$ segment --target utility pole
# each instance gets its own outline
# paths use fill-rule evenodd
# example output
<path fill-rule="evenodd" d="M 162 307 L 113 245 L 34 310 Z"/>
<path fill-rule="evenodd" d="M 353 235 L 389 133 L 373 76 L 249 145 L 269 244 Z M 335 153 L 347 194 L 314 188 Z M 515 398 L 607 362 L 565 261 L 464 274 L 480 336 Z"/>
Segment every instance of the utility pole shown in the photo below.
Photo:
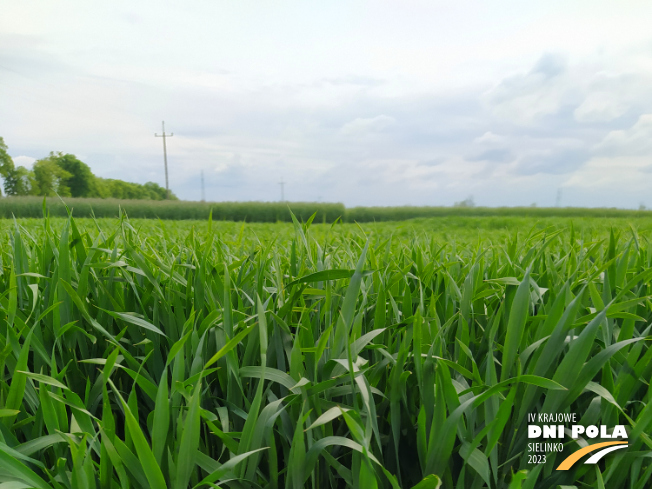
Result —
<path fill-rule="evenodd" d="M 204 173 L 202 169 L 201 174 L 201 201 L 204 202 L 205 202 L 205 196 L 204 177 Z"/>
<path fill-rule="evenodd" d="M 174 133 L 167 134 L 165 133 L 164 120 L 162 123 L 162 130 L 163 132 L 161 136 L 155 133 L 155 137 L 163 137 L 164 160 L 165 170 L 166 194 L 166 199 L 169 200 L 170 194 L 168 176 L 167 154 L 166 153 L 166 137 L 172 137 Z"/>
<path fill-rule="evenodd" d="M 556 202 L 556 207 L 560 207 L 561 203 L 562 193 L 562 188 L 558 188 Z"/>
<path fill-rule="evenodd" d="M 281 180 L 279 183 L 279 184 L 281 188 L 281 202 L 284 202 L 284 184 L 287 183 L 283 181 L 283 178 L 281 178 Z"/>

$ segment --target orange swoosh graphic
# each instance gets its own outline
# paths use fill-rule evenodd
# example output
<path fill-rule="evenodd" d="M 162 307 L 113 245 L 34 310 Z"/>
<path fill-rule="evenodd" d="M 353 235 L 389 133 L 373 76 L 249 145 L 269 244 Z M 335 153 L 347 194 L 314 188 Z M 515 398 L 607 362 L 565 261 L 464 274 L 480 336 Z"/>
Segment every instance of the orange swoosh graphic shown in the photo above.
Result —
<path fill-rule="evenodd" d="M 575 452 L 568 457 L 558 466 L 556 470 L 568 470 L 576 462 L 585 455 L 596 450 L 609 446 L 626 444 L 629 442 L 605 442 L 593 444 L 583 448 Z"/>

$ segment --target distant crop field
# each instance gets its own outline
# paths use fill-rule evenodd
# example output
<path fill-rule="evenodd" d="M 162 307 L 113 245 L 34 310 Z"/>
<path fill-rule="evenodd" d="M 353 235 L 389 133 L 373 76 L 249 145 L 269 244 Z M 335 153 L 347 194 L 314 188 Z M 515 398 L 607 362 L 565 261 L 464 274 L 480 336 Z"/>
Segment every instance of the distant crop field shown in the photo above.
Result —
<path fill-rule="evenodd" d="M 616 217 L 449 216 L 403 222 L 308 224 L 309 215 L 286 224 L 196 220 L 34 218 L 0 221 L 0 486 L 49 488 L 202 487 L 538 489 L 564 487 L 649 488 L 652 484 L 652 410 L 650 324 L 652 317 L 652 219 L 628 215 Z M 609 439 L 583 437 L 535 441 L 557 443 L 558 450 L 532 453 L 529 416 L 538 413 L 576 414 L 580 426 L 623 426 L 627 446 L 592 465 L 577 461 L 568 471 L 556 469 L 583 445 Z"/>
<path fill-rule="evenodd" d="M 69 208 L 76 217 L 117 218 L 124 212 L 131 218 L 140 218 L 170 220 L 208 219 L 212 215 L 213 220 L 221 220 L 255 222 L 291 222 L 290 209 L 299 219 L 308 220 L 315 211 L 317 222 L 333 222 L 345 214 L 344 206 L 340 204 L 314 203 L 252 202 L 234 202 L 208 203 L 172 200 L 168 201 L 74 198 L 63 199 L 35 197 L 0 197 L 0 217 L 11 218 L 41 218 L 44 214 L 44 202 L 47 213 L 52 217 L 67 217 Z"/>
<path fill-rule="evenodd" d="M 494 224 L 505 218 L 519 217 L 534 220 L 551 218 L 570 219 L 592 218 L 601 219 L 619 218 L 634 221 L 652 219 L 652 211 L 599 208 L 555 208 L 515 207 L 507 208 L 475 207 L 416 207 L 412 206 L 390 207 L 347 207 L 339 203 L 295 202 L 206 202 L 186 201 L 102 199 L 98 198 L 58 198 L 48 197 L 45 202 L 46 211 L 50 217 L 67 217 L 69 208 L 75 217 L 117 218 L 124 212 L 130 219 L 139 218 L 169 220 L 204 220 L 212 216 L 215 221 L 276 222 L 292 222 L 290 210 L 301 221 L 307 221 L 315 214 L 314 223 L 331 223 L 338 221 L 353 223 L 400 221 L 415 219 L 442 218 L 493 218 Z M 0 218 L 41 218 L 44 214 L 44 201 L 42 197 L 0 197 Z"/>

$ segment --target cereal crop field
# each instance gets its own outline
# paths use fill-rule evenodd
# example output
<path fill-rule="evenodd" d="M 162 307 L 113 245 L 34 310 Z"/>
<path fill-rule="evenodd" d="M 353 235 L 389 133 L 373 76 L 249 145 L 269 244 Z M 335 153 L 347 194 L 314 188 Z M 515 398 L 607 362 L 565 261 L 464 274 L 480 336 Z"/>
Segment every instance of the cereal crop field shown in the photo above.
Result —
<path fill-rule="evenodd" d="M 372 224 L 303 222 L 246 224 L 230 222 L 52 218 L 0 220 L 0 487 L 23 488 L 359 488 L 539 489 L 556 487 L 642 489 L 652 486 L 651 428 L 652 219 L 495 217 L 447 217 Z M 576 425 L 611 427 L 597 438 L 529 439 L 530 415 L 540 413 L 576 415 Z M 592 464 L 578 462 L 568 470 L 556 470 L 571 453 L 612 433 L 614 426 L 623 426 L 627 446 Z M 560 443 L 560 450 L 532 456 L 532 441 Z"/>

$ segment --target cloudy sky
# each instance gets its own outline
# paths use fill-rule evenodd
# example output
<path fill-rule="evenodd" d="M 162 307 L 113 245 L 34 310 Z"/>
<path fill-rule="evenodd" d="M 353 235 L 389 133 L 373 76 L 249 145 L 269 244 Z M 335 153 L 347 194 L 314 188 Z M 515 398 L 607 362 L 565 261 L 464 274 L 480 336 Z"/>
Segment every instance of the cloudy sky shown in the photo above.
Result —
<path fill-rule="evenodd" d="M 287 200 L 343 202 L 347 205 L 448 205 L 472 195 L 477 205 L 554 205 L 560 190 L 562 206 L 652 207 L 652 1 L 594 0 L 527 2 L 512 0 L 267 2 L 241 1 L 141 2 L 36 1 L 5 2 L 0 17 L 0 132 L 17 164 L 28 165 L 53 150 L 76 154 L 100 176 L 138 182 L 164 182 L 161 139 L 154 137 L 164 119 L 173 136 L 167 145 L 171 188 L 181 199 L 200 200 L 200 174 L 204 171 L 207 200 L 279 200 L 282 177 Z"/>

